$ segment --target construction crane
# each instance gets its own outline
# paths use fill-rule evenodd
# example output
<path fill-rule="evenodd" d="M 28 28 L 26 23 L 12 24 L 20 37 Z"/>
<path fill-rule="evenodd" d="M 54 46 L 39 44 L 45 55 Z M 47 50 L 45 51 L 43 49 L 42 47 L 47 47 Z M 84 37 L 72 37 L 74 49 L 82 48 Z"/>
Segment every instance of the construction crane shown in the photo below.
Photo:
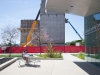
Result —
<path fill-rule="evenodd" d="M 32 41 L 35 39 L 37 39 L 36 35 L 35 37 L 31 37 L 33 38 L 27 43 L 26 42 L 26 46 L 25 44 L 24 47 L 28 46 L 33 46 Z M 30 44 L 31 44 L 32 45 L 30 45 Z"/>
<path fill-rule="evenodd" d="M 81 40 L 83 40 L 83 39 L 80 35 L 72 25 L 68 20 L 68 19 L 65 18 L 65 23 L 69 23 L 76 33 L 77 33 Z"/>
<path fill-rule="evenodd" d="M 36 38 L 34 37 L 31 41 L 31 37 L 37 23 L 38 18 L 40 13 L 40 10 L 39 10 L 35 20 L 33 22 L 29 32 L 26 38 L 26 42 L 21 44 L 21 46 L 25 46 L 23 47 L 28 46 L 33 46 L 32 41 Z"/>

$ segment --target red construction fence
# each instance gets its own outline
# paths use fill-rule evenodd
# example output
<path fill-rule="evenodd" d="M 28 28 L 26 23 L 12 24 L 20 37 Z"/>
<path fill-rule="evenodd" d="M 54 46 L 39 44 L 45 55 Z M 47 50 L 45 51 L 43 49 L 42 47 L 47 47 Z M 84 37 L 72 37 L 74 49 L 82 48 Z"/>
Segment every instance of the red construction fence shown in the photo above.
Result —
<path fill-rule="evenodd" d="M 45 51 L 45 46 L 37 47 L 39 46 L 35 47 L 22 47 L 18 46 L 20 47 L 7 47 L 6 52 L 7 53 L 11 52 L 12 53 L 22 53 L 26 48 L 28 51 L 28 53 L 40 53 L 40 50 L 43 54 Z M 54 47 L 56 51 L 60 51 L 64 53 L 71 53 L 84 52 L 85 51 L 84 46 L 52 46 Z M 4 53 L 4 49 L 3 51 L 1 47 L 0 49 L 0 53 Z"/>

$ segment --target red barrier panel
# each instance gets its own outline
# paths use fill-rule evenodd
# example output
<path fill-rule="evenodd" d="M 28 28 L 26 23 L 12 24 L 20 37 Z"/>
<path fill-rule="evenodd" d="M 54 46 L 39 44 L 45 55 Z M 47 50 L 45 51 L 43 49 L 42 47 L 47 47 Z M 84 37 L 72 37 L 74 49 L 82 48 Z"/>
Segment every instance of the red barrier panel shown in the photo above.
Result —
<path fill-rule="evenodd" d="M 65 52 L 74 53 L 81 52 L 85 52 L 85 50 L 84 46 L 65 46 Z"/>
<path fill-rule="evenodd" d="M 4 53 L 4 52 L 0 47 L 0 53 Z"/>
<path fill-rule="evenodd" d="M 58 51 L 65 52 L 65 47 L 67 46 L 54 46 L 55 50 Z"/>
<path fill-rule="evenodd" d="M 26 48 L 28 51 L 28 53 L 40 53 L 41 50 L 41 53 L 45 52 L 46 48 L 45 50 L 45 46 L 37 47 L 39 46 L 36 47 L 10 47 L 12 48 L 8 47 L 6 50 L 6 53 L 10 53 L 8 52 L 15 53 L 22 53 Z M 64 52 L 67 53 L 71 53 L 84 52 L 85 50 L 84 51 L 84 46 L 53 46 L 53 47 L 56 51 L 60 51 L 64 53 Z M 4 53 L 3 50 L 2 51 L 0 47 L 0 53 Z"/>

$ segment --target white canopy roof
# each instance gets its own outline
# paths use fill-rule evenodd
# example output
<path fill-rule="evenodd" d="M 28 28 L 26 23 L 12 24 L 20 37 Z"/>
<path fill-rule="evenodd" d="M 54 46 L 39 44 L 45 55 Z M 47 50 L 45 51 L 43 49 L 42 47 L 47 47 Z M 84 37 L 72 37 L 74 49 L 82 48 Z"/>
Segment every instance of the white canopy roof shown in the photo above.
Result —
<path fill-rule="evenodd" d="M 47 0 L 46 9 L 50 10 L 55 11 L 66 13 L 73 14 L 81 16 L 87 16 L 95 13 L 100 11 L 100 0 Z"/>

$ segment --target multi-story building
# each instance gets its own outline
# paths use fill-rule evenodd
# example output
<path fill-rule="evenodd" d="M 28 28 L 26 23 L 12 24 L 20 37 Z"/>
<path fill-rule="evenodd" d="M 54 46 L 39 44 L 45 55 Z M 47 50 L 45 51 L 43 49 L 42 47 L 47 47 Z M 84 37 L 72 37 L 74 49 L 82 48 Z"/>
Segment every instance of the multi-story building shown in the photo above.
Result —
<path fill-rule="evenodd" d="M 34 20 L 21 20 L 21 25 L 19 29 L 21 33 L 20 34 L 20 43 L 22 44 L 23 43 L 27 43 L 26 39 L 30 30 L 31 27 Z M 39 31 L 40 23 L 38 19 L 37 24 L 34 30 L 34 33 L 32 34 L 30 39 L 31 39 L 38 35 L 39 33 Z M 36 39 L 35 39 L 31 42 L 36 45 L 38 44 L 38 43 Z"/>
<path fill-rule="evenodd" d="M 85 44 L 86 58 L 85 56 L 86 60 L 86 61 L 90 62 L 99 67 L 100 67 L 100 13 L 95 13 L 97 14 L 90 15 L 85 17 Z"/>
<path fill-rule="evenodd" d="M 65 41 L 65 14 L 63 13 L 56 12 L 48 10 L 45 10 L 45 8 L 46 0 L 41 0 L 41 6 L 40 19 L 40 28 L 42 28 L 46 29 L 47 35 L 49 35 L 49 38 L 53 40 L 51 42 L 55 45 L 61 45 L 59 46 L 64 45 Z M 44 44 L 46 44 L 45 41 Z"/>
<path fill-rule="evenodd" d="M 74 15 L 83 16 L 84 18 L 84 35 L 85 39 L 84 37 L 85 45 L 85 56 L 86 54 L 85 59 L 86 61 L 92 63 L 97 66 L 100 67 L 100 0 L 47 0 L 46 9 L 53 11 L 57 11 L 65 13 L 74 14 Z M 78 20 L 78 22 L 76 18 L 75 21 L 77 21 L 77 23 L 81 20 Z M 80 24 L 79 27 L 81 26 Z"/>
<path fill-rule="evenodd" d="M 50 36 L 47 38 L 49 38 L 48 41 L 43 41 L 41 40 L 42 41 L 41 44 L 42 45 L 46 45 L 48 42 L 49 40 L 49 42 L 54 43 L 52 44 L 57 46 L 60 45 L 64 45 L 65 41 L 65 14 L 63 13 L 55 12 L 47 10 L 45 10 L 45 6 L 46 0 L 41 0 L 40 10 L 41 8 L 40 13 L 40 22 L 38 21 L 39 24 L 36 25 L 35 29 L 39 29 L 37 32 L 38 35 L 39 31 L 40 31 L 40 36 L 44 35 L 41 33 L 42 32 L 41 29 L 44 29 L 46 31 L 46 35 Z M 31 27 L 33 20 L 21 20 L 21 29 L 20 27 L 21 33 L 21 43 L 22 43 L 26 42 L 26 38 Z M 33 31 L 32 37 L 34 37 L 35 36 L 35 32 Z M 39 43 L 34 40 L 32 43 L 36 43 L 34 44 Z M 40 28 L 37 27 L 41 26 L 40 27 Z"/>

